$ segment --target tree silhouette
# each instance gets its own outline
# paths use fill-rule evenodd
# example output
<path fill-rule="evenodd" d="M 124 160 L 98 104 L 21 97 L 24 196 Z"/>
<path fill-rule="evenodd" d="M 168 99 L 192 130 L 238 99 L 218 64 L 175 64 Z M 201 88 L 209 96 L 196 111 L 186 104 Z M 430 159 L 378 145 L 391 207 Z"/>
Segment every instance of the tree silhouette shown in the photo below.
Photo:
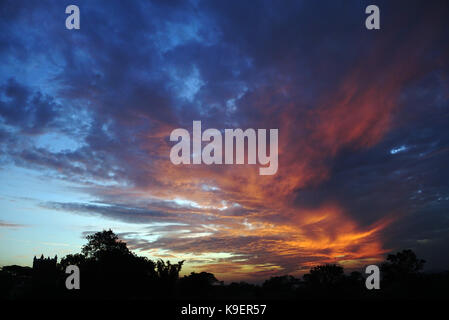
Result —
<path fill-rule="evenodd" d="M 60 270 L 64 270 L 69 265 L 77 265 L 80 269 L 83 280 L 83 294 L 91 297 L 96 296 L 105 298 L 155 296 L 161 297 L 173 294 L 175 285 L 182 267 L 183 261 L 173 264 L 169 261 L 165 262 L 162 260 L 155 262 L 145 257 L 138 256 L 130 251 L 127 247 L 126 243 L 120 240 L 116 234 L 111 230 L 105 230 L 87 236 L 88 243 L 82 247 L 82 253 L 78 254 L 70 254 L 63 258 L 59 264 Z"/>
<path fill-rule="evenodd" d="M 205 298 L 209 297 L 212 293 L 215 285 L 220 283 L 217 279 L 212 273 L 204 272 L 197 273 L 192 271 L 191 274 L 180 279 L 179 284 L 180 291 L 181 295 L 186 296 L 200 297 Z"/>
<path fill-rule="evenodd" d="M 163 260 L 159 259 L 156 265 L 157 273 L 160 279 L 169 280 L 174 280 L 178 278 L 184 261 L 181 261 L 176 264 L 171 264 L 169 260 L 165 263 Z"/>
<path fill-rule="evenodd" d="M 189 299 L 252 299 L 263 298 L 274 299 L 355 298 L 359 299 L 396 298 L 448 298 L 449 289 L 449 272 L 433 273 L 421 273 L 425 261 L 417 258 L 413 250 L 404 250 L 395 254 L 388 255 L 385 262 L 381 264 L 381 290 L 366 290 L 364 273 L 354 271 L 345 276 L 343 267 L 335 264 L 318 265 L 310 269 L 309 273 L 305 274 L 302 281 L 290 275 L 274 276 L 259 285 L 244 282 L 225 284 L 219 281 L 211 272 L 192 272 L 186 276 L 179 278 L 184 261 L 173 263 L 161 260 L 155 261 L 131 252 L 112 230 L 105 230 L 88 236 L 86 245 L 82 246 L 82 252 L 65 256 L 56 267 L 56 259 L 45 258 L 34 260 L 33 267 L 5 266 L 0 270 L 0 298 L 9 299 L 31 298 L 86 299 L 168 299 L 172 298 Z M 64 284 L 67 276 L 64 271 L 68 265 L 77 265 L 81 273 L 81 290 L 67 290 Z"/>
<path fill-rule="evenodd" d="M 105 254 L 114 254 L 127 255 L 131 253 L 127 247 L 126 243 L 120 240 L 116 234 L 110 229 L 108 231 L 104 230 L 101 232 L 97 232 L 94 234 L 86 236 L 88 243 L 82 247 L 82 253 L 88 258 L 99 258 Z"/>
<path fill-rule="evenodd" d="M 202 287 L 207 287 L 215 284 L 219 282 L 216 278 L 212 273 L 204 272 L 197 273 L 195 272 L 191 272 L 191 274 L 187 276 L 184 276 L 181 280 L 184 282 L 189 282 L 193 283 L 197 286 Z"/>
<path fill-rule="evenodd" d="M 385 262 L 381 264 L 381 269 L 383 276 L 384 282 L 398 282 L 405 281 L 411 277 L 416 276 L 423 268 L 426 260 L 418 259 L 415 253 L 411 249 L 407 249 L 402 251 L 395 254 L 389 254 Z"/>
<path fill-rule="evenodd" d="M 61 270 L 65 270 L 69 265 L 75 265 L 79 267 L 84 265 L 86 262 L 86 256 L 83 254 L 78 253 L 76 254 L 69 254 L 62 258 L 59 264 L 59 266 Z"/>
<path fill-rule="evenodd" d="M 304 279 L 306 283 L 313 286 L 327 288 L 331 288 L 337 286 L 343 279 L 344 275 L 344 271 L 343 267 L 333 264 L 322 265 L 316 266 L 311 269 L 309 274 L 304 275 Z"/>
<path fill-rule="evenodd" d="M 267 296 L 271 296 L 276 295 L 277 297 L 281 297 L 291 295 L 298 288 L 300 284 L 300 280 L 290 275 L 285 275 L 283 276 L 278 276 L 272 277 L 264 282 L 262 285 L 262 289 L 263 289 Z"/>

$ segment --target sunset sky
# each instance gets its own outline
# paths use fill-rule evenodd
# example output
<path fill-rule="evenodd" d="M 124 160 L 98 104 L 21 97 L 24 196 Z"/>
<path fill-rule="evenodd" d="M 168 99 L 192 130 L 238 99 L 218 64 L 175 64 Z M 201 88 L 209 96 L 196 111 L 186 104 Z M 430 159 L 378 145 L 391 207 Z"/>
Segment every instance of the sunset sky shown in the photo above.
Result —
<path fill-rule="evenodd" d="M 0 265 L 30 265 L 34 255 L 62 256 L 79 251 L 89 233 L 111 228 L 136 253 L 153 259 L 186 260 L 183 272 L 206 271 L 214 273 L 219 280 L 260 281 L 276 274 L 300 275 L 314 265 L 335 262 L 349 269 L 380 262 L 388 252 L 409 248 L 427 261 L 426 270 L 449 269 L 449 217 L 449 3 L 441 1 L 158 1 L 0 1 Z M 259 176 L 259 165 L 173 165 L 170 160 L 170 132 L 177 127 L 191 130 L 193 120 L 201 120 L 203 128 L 277 128 L 279 132 L 279 169 L 274 176 Z M 80 6 L 81 30 L 65 29 L 65 7 L 71 3 Z M 381 30 L 365 29 L 365 7 L 377 3 L 381 13 Z"/>

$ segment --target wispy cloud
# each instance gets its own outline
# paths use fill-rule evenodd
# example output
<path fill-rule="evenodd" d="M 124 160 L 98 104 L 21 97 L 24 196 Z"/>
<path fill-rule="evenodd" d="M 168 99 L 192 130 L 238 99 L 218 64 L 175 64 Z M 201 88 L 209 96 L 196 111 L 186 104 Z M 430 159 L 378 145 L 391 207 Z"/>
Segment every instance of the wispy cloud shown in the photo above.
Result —
<path fill-rule="evenodd" d="M 22 228 L 27 227 L 27 225 L 21 224 L 11 223 L 1 220 L 0 221 L 0 228 L 13 228 L 11 229 Z"/>

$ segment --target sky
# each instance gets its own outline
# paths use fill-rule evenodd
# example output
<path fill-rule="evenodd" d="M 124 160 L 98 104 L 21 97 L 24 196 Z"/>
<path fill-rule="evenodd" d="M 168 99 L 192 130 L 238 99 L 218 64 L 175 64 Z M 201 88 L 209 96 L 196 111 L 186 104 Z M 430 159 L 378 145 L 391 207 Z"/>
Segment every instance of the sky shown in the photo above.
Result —
<path fill-rule="evenodd" d="M 31 265 L 34 254 L 50 256 L 79 252 L 88 234 L 110 228 L 137 254 L 154 259 L 185 260 L 183 273 L 206 271 L 214 273 L 218 280 L 255 282 L 281 274 L 301 275 L 317 264 L 337 263 L 349 270 L 380 262 L 388 253 L 409 248 L 426 260 L 427 271 L 449 269 L 449 231 L 449 4 L 441 1 L 133 1 L 0 1 L 0 261 L 0 265 Z M 277 128 L 279 132 L 279 169 L 275 175 L 259 175 L 259 165 L 174 165 L 170 160 L 170 132 L 179 127 L 191 131 L 193 120 L 201 120 L 203 128 Z M 365 29 L 365 8 L 372 3 L 380 7 L 380 30 Z M 65 29 L 66 7 L 73 3 L 80 7 L 80 30 Z"/>

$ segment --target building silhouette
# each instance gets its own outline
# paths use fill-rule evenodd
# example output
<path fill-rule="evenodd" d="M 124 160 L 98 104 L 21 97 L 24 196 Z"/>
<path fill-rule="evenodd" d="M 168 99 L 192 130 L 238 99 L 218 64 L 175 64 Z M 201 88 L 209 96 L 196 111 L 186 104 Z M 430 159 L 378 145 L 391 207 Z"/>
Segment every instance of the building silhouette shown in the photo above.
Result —
<path fill-rule="evenodd" d="M 36 256 L 34 256 L 33 261 L 33 271 L 38 272 L 51 272 L 56 271 L 57 265 L 57 256 L 56 254 L 54 258 L 47 257 L 46 259 L 42 254 L 40 258 L 36 258 Z"/>
<path fill-rule="evenodd" d="M 57 255 L 53 258 L 47 257 L 46 259 L 42 254 L 40 258 L 33 257 L 32 280 L 32 286 L 34 291 L 42 293 L 45 296 L 50 293 L 55 291 L 58 283 Z"/>

